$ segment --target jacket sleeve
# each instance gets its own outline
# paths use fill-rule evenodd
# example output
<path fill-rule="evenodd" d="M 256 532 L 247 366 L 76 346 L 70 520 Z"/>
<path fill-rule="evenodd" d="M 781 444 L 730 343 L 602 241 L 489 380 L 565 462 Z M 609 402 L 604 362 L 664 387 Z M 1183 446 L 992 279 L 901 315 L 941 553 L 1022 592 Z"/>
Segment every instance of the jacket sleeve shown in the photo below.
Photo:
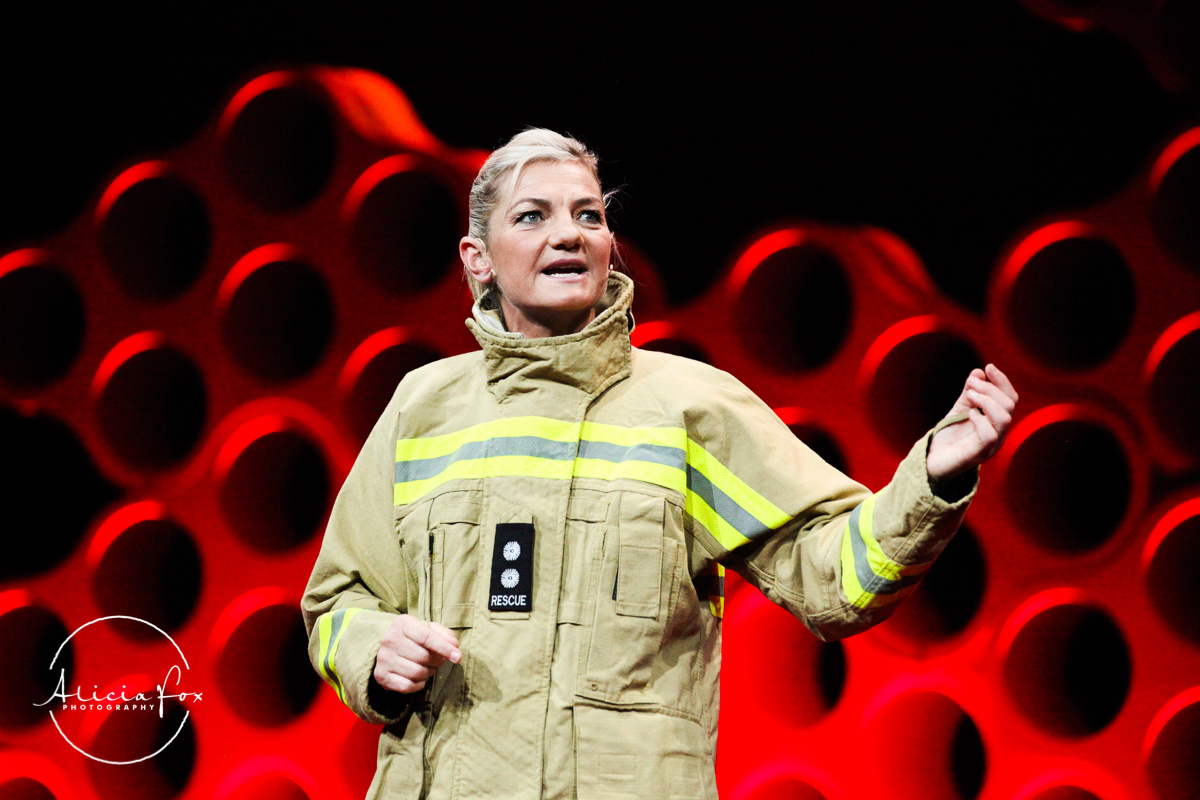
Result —
<path fill-rule="evenodd" d="M 413 696 L 383 690 L 374 680 L 373 671 L 382 636 L 397 615 L 407 610 L 409 582 L 394 529 L 393 514 L 394 455 L 399 415 L 395 396 L 367 439 L 336 498 L 317 560 L 300 604 L 309 638 L 308 652 L 311 663 L 324 680 L 332 686 L 341 701 L 359 717 L 376 725 L 397 721 Z"/>
<path fill-rule="evenodd" d="M 977 471 L 955 485 L 951 502 L 932 492 L 925 462 L 931 434 L 961 417 L 948 418 L 916 442 L 887 486 L 876 494 L 834 469 L 798 440 L 768 407 L 742 385 L 728 376 L 718 390 L 720 403 L 696 423 L 704 425 L 688 454 L 690 484 L 687 503 L 694 532 L 707 542 L 719 562 L 736 572 L 802 621 L 821 639 L 837 639 L 860 632 L 887 618 L 898 600 L 909 594 L 956 531 L 977 488 Z"/>

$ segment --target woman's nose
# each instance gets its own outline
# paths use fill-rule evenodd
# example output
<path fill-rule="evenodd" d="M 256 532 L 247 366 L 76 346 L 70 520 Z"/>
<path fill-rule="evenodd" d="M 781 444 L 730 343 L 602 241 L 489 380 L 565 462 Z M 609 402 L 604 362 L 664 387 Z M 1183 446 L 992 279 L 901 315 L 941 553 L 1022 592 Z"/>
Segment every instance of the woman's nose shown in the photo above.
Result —
<path fill-rule="evenodd" d="M 556 215 L 552 221 L 550 233 L 550 245 L 556 248 L 572 248 L 578 245 L 582 240 L 582 234 L 569 215 Z"/>

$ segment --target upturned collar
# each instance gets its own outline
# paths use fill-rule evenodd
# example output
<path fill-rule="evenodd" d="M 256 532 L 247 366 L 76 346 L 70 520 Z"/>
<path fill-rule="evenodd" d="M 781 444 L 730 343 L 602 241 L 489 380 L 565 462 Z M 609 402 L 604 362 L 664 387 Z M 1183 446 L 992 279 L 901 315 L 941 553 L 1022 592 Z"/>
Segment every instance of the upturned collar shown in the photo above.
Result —
<path fill-rule="evenodd" d="M 606 292 L 597 306 L 597 316 L 581 331 L 567 335 L 529 339 L 505 330 L 495 297 L 488 291 L 473 307 L 473 318 L 465 322 L 483 350 L 485 367 L 489 386 L 502 402 L 509 394 L 533 391 L 538 382 L 548 381 L 577 388 L 589 395 L 597 394 L 629 373 L 631 348 L 629 335 L 633 325 L 631 309 L 633 294 L 633 282 L 622 273 L 610 272 Z"/>

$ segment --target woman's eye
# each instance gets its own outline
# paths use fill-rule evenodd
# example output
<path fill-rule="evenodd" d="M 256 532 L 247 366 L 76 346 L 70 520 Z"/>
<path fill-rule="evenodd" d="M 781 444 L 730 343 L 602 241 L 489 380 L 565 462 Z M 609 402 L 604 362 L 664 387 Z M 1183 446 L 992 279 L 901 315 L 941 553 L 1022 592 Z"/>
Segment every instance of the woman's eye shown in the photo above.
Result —
<path fill-rule="evenodd" d="M 602 224 L 603 220 L 601 213 L 597 210 L 588 209 L 580 212 L 579 217 L 581 221 L 592 224 Z"/>
<path fill-rule="evenodd" d="M 515 222 L 522 224 L 534 223 L 542 219 L 542 213 L 537 210 L 530 210 L 528 211 L 520 212 L 517 216 Z"/>

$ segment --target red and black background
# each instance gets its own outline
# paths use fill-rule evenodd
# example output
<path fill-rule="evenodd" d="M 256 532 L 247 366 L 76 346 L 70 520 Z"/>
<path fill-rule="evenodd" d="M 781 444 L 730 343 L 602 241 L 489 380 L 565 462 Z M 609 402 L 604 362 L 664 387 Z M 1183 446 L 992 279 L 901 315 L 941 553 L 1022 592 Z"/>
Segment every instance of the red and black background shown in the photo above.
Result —
<path fill-rule="evenodd" d="M 716 14 L 514 8 L 486 13 L 308 9 L 203 13 L 174 22 L 107 11 L 6 12 L 0 95 L 6 124 L 0 197 L 0 798 L 349 798 L 362 796 L 373 768 L 375 730 L 353 718 L 308 667 L 298 606 L 332 497 L 389 391 L 408 368 L 475 347 L 462 325 L 470 301 L 454 264 L 469 182 L 486 152 L 529 124 L 572 133 L 600 153 L 605 187 L 621 189 L 611 215 L 638 288 L 636 344 L 701 358 L 742 378 L 825 458 L 878 489 L 913 440 L 948 409 L 969 368 L 992 360 L 1010 374 L 1022 395 L 1018 418 L 959 535 L 917 592 L 887 624 L 843 643 L 820 644 L 796 621 L 729 579 L 718 775 L 723 796 L 748 800 L 881 797 L 1071 800 L 1200 797 L 1200 12 L 1182 0 L 998 0 L 955 4 L 852 4 Z M 180 737 L 159 756 L 133 766 L 103 765 L 72 750 L 39 707 L 55 685 L 46 666 L 68 632 L 98 617 L 124 613 L 167 629 L 189 657 L 188 685 L 204 691 Z M 167 642 L 113 625 L 67 651 L 70 685 L 152 684 L 173 655 Z M 163 718 L 92 712 L 74 731 L 89 752 L 124 761 L 175 730 L 183 705 Z"/>

